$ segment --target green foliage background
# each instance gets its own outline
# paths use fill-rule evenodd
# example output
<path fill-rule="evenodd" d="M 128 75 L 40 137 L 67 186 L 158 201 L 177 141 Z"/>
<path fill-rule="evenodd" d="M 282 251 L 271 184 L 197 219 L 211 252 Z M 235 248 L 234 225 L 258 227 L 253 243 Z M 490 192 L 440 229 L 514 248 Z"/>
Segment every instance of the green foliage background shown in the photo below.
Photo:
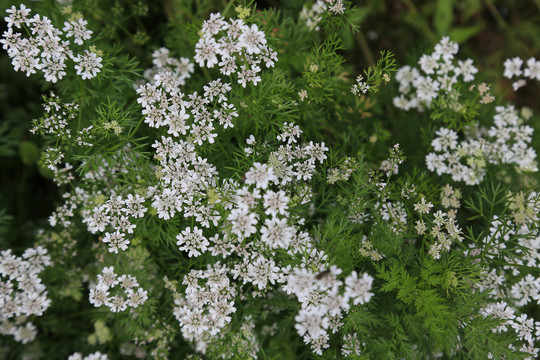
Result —
<path fill-rule="evenodd" d="M 177 56 L 191 57 L 201 24 L 213 12 L 232 13 L 235 5 L 257 6 L 256 20 L 277 31 L 267 34 L 279 57 L 275 70 L 265 72 L 261 84 L 252 91 L 238 91 L 232 95 L 243 101 L 257 120 L 240 119 L 236 126 L 241 132 L 220 134 L 220 143 L 238 144 L 250 134 L 272 142 L 280 123 L 298 122 L 307 140 L 324 141 L 331 151 L 328 161 L 331 167 L 338 166 L 344 155 L 358 159 L 358 169 L 349 182 L 326 188 L 323 177 L 315 182 L 318 209 L 310 220 L 324 248 L 332 257 L 332 262 L 347 272 L 360 268 L 376 277 L 377 297 L 365 307 L 352 310 L 344 327 L 373 339 L 364 359 L 414 357 L 413 344 L 428 336 L 429 345 L 451 355 L 457 333 L 462 335 L 468 351 L 448 358 L 475 359 L 486 355 L 483 350 L 505 353 L 503 335 L 491 333 L 491 322 L 473 323 L 462 333 L 458 321 L 478 312 L 485 293 L 469 294 L 468 282 L 480 278 L 479 264 L 465 263 L 463 257 L 449 256 L 440 261 L 425 257 L 415 244 L 404 246 L 382 221 L 371 231 L 382 239 L 379 245 L 389 260 L 379 264 L 349 255 L 366 229 L 350 225 L 343 210 L 351 205 L 338 199 L 357 198 L 373 208 L 374 191 L 366 186 L 369 169 L 389 156 L 387 149 L 399 142 L 407 158 L 399 172 L 410 174 L 402 179 L 420 185 L 425 194 L 435 197 L 444 181 L 419 171 L 425 167 L 424 155 L 436 127 L 428 113 L 412 115 L 391 106 L 398 87 L 392 82 L 366 99 L 343 97 L 351 89 L 335 79 L 353 79 L 376 62 L 382 49 L 394 53 L 398 66 L 410 64 L 447 34 L 460 44 L 460 58 L 473 57 L 482 77 L 502 99 L 540 112 L 538 81 L 515 93 L 511 91 L 510 82 L 502 78 L 502 64 L 507 57 L 520 56 L 524 58 L 540 55 L 540 1 L 447 0 L 429 1 L 359 1 L 342 19 L 324 24 L 320 32 L 308 35 L 292 20 L 304 4 L 304 0 L 264 1 L 249 4 L 214 0 L 103 1 L 81 0 L 73 3 L 89 22 L 101 50 L 106 54 L 103 81 L 84 82 L 75 78 L 56 93 L 78 100 L 86 119 L 116 120 L 129 131 L 124 137 L 106 137 L 88 152 L 77 154 L 91 170 L 93 154 L 112 154 L 128 141 L 149 157 L 146 137 L 151 136 L 149 129 L 137 126 L 142 118 L 131 85 L 151 63 L 151 52 L 165 45 Z M 13 71 L 7 53 L 0 52 L 0 210 L 0 249 L 12 248 L 17 253 L 34 244 L 36 228 L 47 227 L 47 218 L 61 199 L 58 188 L 50 181 L 51 174 L 37 164 L 45 140 L 28 132 L 31 119 L 41 116 L 41 94 L 47 94 L 52 85 Z M 96 349 L 87 342 L 89 336 L 105 336 L 97 321 L 103 316 L 86 301 L 87 289 L 68 265 L 63 269 L 50 269 L 46 276 L 53 305 L 40 320 L 40 344 L 44 358 L 65 358 L 76 350 L 88 353 Z M 470 242 L 479 239 L 491 218 L 487 209 L 501 208 L 508 191 L 518 191 L 524 187 L 538 188 L 539 174 L 522 176 L 509 170 L 492 172 L 481 190 L 466 187 L 462 198 L 469 199 L 461 220 L 467 223 Z M 165 228 L 150 242 L 135 247 L 115 260 L 120 269 L 128 262 L 141 273 L 164 272 L 173 279 L 194 264 L 190 261 L 178 264 L 174 240 L 178 227 Z M 118 354 L 123 337 L 152 326 L 158 315 L 170 310 L 171 299 L 164 296 L 151 302 L 136 321 L 127 315 L 107 324 L 115 341 L 106 342 L 101 348 L 110 354 Z M 290 317 L 279 318 L 280 339 L 265 340 L 261 359 L 297 359 L 313 357 L 293 329 L 295 308 L 290 308 Z M 214 163 L 229 164 L 230 176 L 240 178 L 251 164 L 234 162 L 229 152 L 207 149 Z M 50 1 L 24 2 L 37 13 L 52 14 L 59 5 Z M 181 359 L 190 347 L 178 337 L 172 342 L 171 357 Z M 10 343 L 0 353 L 5 359 L 18 358 L 23 346 Z M 191 89 L 199 88 L 215 74 L 204 71 L 192 78 Z M 310 102 L 296 103 L 291 101 L 300 89 L 307 89 Z M 141 225 L 142 237 L 155 229 L 151 219 Z M 90 233 L 70 234 L 86 244 L 92 243 Z M 243 310 L 247 313 L 261 313 L 267 304 L 262 303 Z M 80 264 L 94 260 L 80 250 L 77 260 Z M 305 68 L 309 63 L 322 64 L 316 75 Z M 540 122 L 537 114 L 529 124 L 540 134 Z M 325 352 L 325 358 L 339 358 L 339 348 Z M 0 0 L 0 10 L 20 2 Z M 539 319 L 538 306 L 530 307 L 528 314 Z M 534 137 L 533 147 L 540 151 L 540 136 Z M 493 115 L 480 110 L 479 118 L 489 118 Z M 158 320 L 175 322 L 170 314 Z M 273 300 L 286 306 L 286 298 Z M 72 271 L 72 282 L 64 271 Z M 538 277 L 538 268 L 530 271 Z"/>

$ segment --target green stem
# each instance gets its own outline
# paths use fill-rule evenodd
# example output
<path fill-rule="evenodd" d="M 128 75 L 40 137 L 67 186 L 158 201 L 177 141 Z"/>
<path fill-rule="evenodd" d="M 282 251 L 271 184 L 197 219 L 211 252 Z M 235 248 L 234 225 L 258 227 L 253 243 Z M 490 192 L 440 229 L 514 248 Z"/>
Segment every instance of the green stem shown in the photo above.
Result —
<path fill-rule="evenodd" d="M 205 78 L 207 81 L 208 82 L 212 81 L 212 79 L 209 72 L 208 71 L 205 67 L 201 67 L 201 69 Z"/>
<path fill-rule="evenodd" d="M 134 130 L 129 133 L 128 138 L 129 139 L 131 139 L 134 135 L 142 123 L 145 117 L 143 116 L 142 116 Z"/>
<path fill-rule="evenodd" d="M 222 16 L 225 17 L 230 9 L 231 9 L 232 5 L 236 2 L 234 0 L 230 0 L 226 7 L 225 8 L 222 13 Z"/>
<path fill-rule="evenodd" d="M 371 65 L 375 63 L 375 61 L 372 53 L 368 45 L 365 37 L 361 31 L 357 32 L 356 37 L 358 43 L 369 65 Z"/>
<path fill-rule="evenodd" d="M 498 25 L 502 30 L 506 30 L 508 29 L 508 25 L 492 2 L 492 0 L 484 0 L 485 3 L 488 9 L 491 14 L 495 19 Z"/>

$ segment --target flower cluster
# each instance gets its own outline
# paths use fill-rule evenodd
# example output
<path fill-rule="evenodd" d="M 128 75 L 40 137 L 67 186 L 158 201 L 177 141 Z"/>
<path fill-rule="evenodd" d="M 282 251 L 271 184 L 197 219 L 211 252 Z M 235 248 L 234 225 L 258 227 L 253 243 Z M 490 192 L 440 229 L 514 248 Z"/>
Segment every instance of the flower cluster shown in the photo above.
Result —
<path fill-rule="evenodd" d="M 230 315 L 236 311 L 234 299 L 237 291 L 227 275 L 231 270 L 218 262 L 213 265 L 208 265 L 207 270 L 192 270 L 184 276 L 182 284 L 186 286 L 185 295 L 178 294 L 172 287 L 175 300 L 175 307 L 172 313 L 180 323 L 182 334 L 186 340 L 196 343 L 198 349 L 206 349 L 206 344 L 222 330 L 232 319 Z"/>
<path fill-rule="evenodd" d="M 12 64 L 15 70 L 25 72 L 28 77 L 38 70 L 42 71 L 46 81 L 55 83 L 66 75 L 66 62 L 70 59 L 76 63 L 75 68 L 83 80 L 95 77 L 102 67 L 102 58 L 94 51 L 79 48 L 87 40 L 91 38 L 92 31 L 86 28 L 87 22 L 81 18 L 75 18 L 64 22 L 64 27 L 61 31 L 53 25 L 50 19 L 45 16 L 41 17 L 38 13 L 34 17 L 30 17 L 31 10 L 21 4 L 19 10 L 14 6 L 5 11 L 10 15 L 4 18 L 8 25 L 8 30 L 3 33 L 1 43 L 12 59 Z M 23 34 L 13 29 L 26 28 L 30 38 L 24 38 Z M 70 42 L 69 38 L 73 38 L 73 43 L 79 46 L 75 47 Z"/>
<path fill-rule="evenodd" d="M 105 203 L 93 208 L 91 213 L 82 220 L 87 224 L 88 230 L 92 233 L 105 232 L 101 242 L 109 244 L 109 252 L 118 253 L 118 250 L 126 250 L 130 242 L 126 237 L 129 234 L 133 234 L 133 230 L 137 227 L 132 223 L 133 219 L 142 218 L 147 210 L 144 204 L 145 198 L 137 194 L 128 194 L 125 199 L 121 196 L 112 196 Z"/>
<path fill-rule="evenodd" d="M 351 90 L 351 92 L 355 95 L 362 93 L 362 94 L 366 94 L 370 88 L 368 84 L 367 83 L 363 81 L 363 77 L 362 75 L 358 75 L 356 79 L 356 83 L 352 85 Z"/>
<path fill-rule="evenodd" d="M 512 84 L 513 90 L 516 91 L 520 88 L 526 85 L 525 77 L 531 80 L 540 80 L 540 62 L 536 58 L 532 57 L 527 60 L 527 66 L 523 71 L 521 68 L 523 64 L 523 60 L 517 56 L 513 58 L 508 58 L 504 63 L 504 71 L 503 76 L 509 79 L 516 78 L 516 80 Z"/>
<path fill-rule="evenodd" d="M 355 305 L 368 303 L 373 295 L 370 291 L 374 278 L 365 273 L 359 278 L 355 270 L 346 277 L 344 281 L 337 279 L 343 270 L 331 265 L 330 268 L 317 273 L 310 271 L 305 268 L 295 268 L 290 271 L 282 288 L 286 293 L 295 295 L 301 304 L 301 309 L 295 318 L 296 322 L 295 328 L 306 344 L 310 344 L 312 351 L 322 356 L 322 350 L 328 348 L 329 332 L 336 333 L 342 325 L 341 319 L 350 309 L 350 301 Z"/>
<path fill-rule="evenodd" d="M 361 344 L 357 333 L 351 333 L 353 334 L 348 334 L 344 335 L 343 339 L 343 343 L 342 350 L 341 352 L 344 357 L 348 357 L 352 355 L 354 356 L 355 355 L 359 357 L 361 354 Z"/>
<path fill-rule="evenodd" d="M 24 344 L 34 339 L 37 334 L 37 330 L 33 323 L 29 322 L 24 323 L 29 315 L 41 316 L 50 305 L 50 301 L 47 297 L 47 291 L 38 275 L 48 266 L 52 265 L 51 259 L 45 248 L 40 246 L 26 249 L 21 257 L 14 256 L 10 250 L 0 251 L 0 309 L 0 334 L 14 336 L 15 340 Z M 13 323 L 11 318 L 15 318 Z"/>
<path fill-rule="evenodd" d="M 438 97 L 439 91 L 444 91 L 449 93 L 460 78 L 464 82 L 469 82 L 474 80 L 474 75 L 478 71 L 473 65 L 472 59 L 467 59 L 466 61 L 458 60 L 456 65 L 454 58 L 460 48 L 457 43 L 452 41 L 447 37 L 443 37 L 441 41 L 436 45 L 434 51 L 430 55 L 424 54 L 419 60 L 420 70 L 406 65 L 397 71 L 396 78 L 399 83 L 399 90 L 401 95 L 393 100 L 394 106 L 404 110 L 416 109 L 422 111 L 430 107 L 431 102 Z"/>
<path fill-rule="evenodd" d="M 328 170 L 327 180 L 329 184 L 333 184 L 339 181 L 347 181 L 355 170 L 356 170 L 358 165 L 355 159 L 350 157 L 346 157 L 342 162 L 339 167 L 332 168 Z"/>
<path fill-rule="evenodd" d="M 323 14 L 327 11 L 335 15 L 339 15 L 343 14 L 345 10 L 345 6 L 343 0 L 318 0 L 310 7 L 304 7 L 300 13 L 299 20 L 305 23 L 309 30 L 314 31 L 312 30 L 319 31 L 318 23 L 323 19 Z"/>
<path fill-rule="evenodd" d="M 513 105 L 496 107 L 496 113 L 493 119 L 493 123 L 488 129 L 471 129 L 469 136 L 458 142 L 458 135 L 455 131 L 445 128 L 440 128 L 436 133 L 437 137 L 433 140 L 431 144 L 436 152 L 432 152 L 426 155 L 426 161 L 428 169 L 440 175 L 449 173 L 454 181 L 462 181 L 469 185 L 477 185 L 481 183 L 486 173 L 487 164 L 510 164 L 522 171 L 537 172 L 536 151 L 529 145 L 532 140 L 533 128 L 524 124 L 530 114 L 526 111 L 522 111 L 521 117 Z"/>
<path fill-rule="evenodd" d="M 244 23 L 243 19 L 230 19 L 228 23 L 220 13 L 210 14 L 210 19 L 203 22 L 202 35 L 196 45 L 194 58 L 199 66 L 211 68 L 218 64 L 221 74 L 226 75 L 236 74 L 238 78 L 238 83 L 245 87 L 247 83 L 251 82 L 255 85 L 262 80 L 259 75 L 261 71 L 260 63 L 264 63 L 267 68 L 273 67 L 277 59 L 277 54 L 272 48 L 268 46 L 265 34 L 254 23 L 250 26 Z"/>
<path fill-rule="evenodd" d="M 76 352 L 69 356 L 67 360 L 108 360 L 108 356 L 97 351 L 97 352 L 88 355 L 83 357 L 82 353 Z"/>
<path fill-rule="evenodd" d="M 124 275 L 118 276 L 114 271 L 114 266 L 103 268 L 102 272 L 98 276 L 98 283 L 94 287 L 90 289 L 89 302 L 96 307 L 107 306 L 111 312 L 120 312 L 125 311 L 128 307 L 135 308 L 143 304 L 148 298 L 148 292 L 142 289 L 139 285 L 136 278 L 130 275 Z M 117 285 L 124 291 L 112 291 Z"/>
<path fill-rule="evenodd" d="M 166 64 L 175 63 L 174 58 L 169 57 L 167 49 L 161 49 L 158 54 L 154 53 L 154 58 L 158 71 L 149 82 L 138 87 L 136 91 L 139 95 L 138 101 L 143 107 L 144 122 L 153 128 L 167 127 L 167 133 L 175 137 L 187 136 L 189 143 L 201 145 L 206 142 L 214 143 L 216 136 L 216 127 L 217 123 L 225 128 L 234 127 L 233 120 L 238 114 L 234 105 L 227 102 L 227 94 L 231 89 L 230 83 L 223 83 L 221 79 L 211 81 L 203 87 L 204 92 L 200 95 L 196 91 L 186 97 L 180 90 L 180 86 L 184 84 L 184 80 L 189 77 L 194 66 L 185 59 L 181 58 L 182 69 L 178 71 L 178 65 L 174 72 L 163 69 Z"/>
<path fill-rule="evenodd" d="M 188 58 L 182 57 L 178 59 L 171 56 L 169 49 L 163 47 L 154 51 L 152 55 L 154 68 L 145 69 L 143 76 L 150 84 L 158 86 L 163 83 L 165 88 L 177 88 L 185 85 L 185 81 L 191 77 L 191 75 L 194 71 L 194 65 Z"/>

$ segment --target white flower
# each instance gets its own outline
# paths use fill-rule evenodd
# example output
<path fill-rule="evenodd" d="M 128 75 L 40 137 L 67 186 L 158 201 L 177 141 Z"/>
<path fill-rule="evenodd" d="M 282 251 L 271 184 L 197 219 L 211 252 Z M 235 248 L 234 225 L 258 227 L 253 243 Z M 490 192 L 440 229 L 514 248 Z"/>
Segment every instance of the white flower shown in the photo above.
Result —
<path fill-rule="evenodd" d="M 274 173 L 273 169 L 265 164 L 262 164 L 257 162 L 253 164 L 253 166 L 245 175 L 245 183 L 248 185 L 254 184 L 258 188 L 266 189 L 270 182 L 275 182 L 278 180 Z"/>
<path fill-rule="evenodd" d="M 266 40 L 264 32 L 261 31 L 260 32 L 256 24 L 252 24 L 251 27 L 247 26 L 247 25 L 243 27 L 243 31 L 238 40 L 241 47 L 242 47 L 246 50 L 248 54 L 259 54 L 261 51 L 261 47 L 266 44 Z"/>
<path fill-rule="evenodd" d="M 87 40 L 91 38 L 92 31 L 86 29 L 87 21 L 80 18 L 75 21 L 64 22 L 64 26 L 63 31 L 66 32 L 66 37 L 74 37 L 74 43 L 79 45 L 83 45 L 83 40 Z"/>
<path fill-rule="evenodd" d="M 262 256 L 259 256 L 256 261 L 248 265 L 248 274 L 252 281 L 253 285 L 257 286 L 260 291 L 266 288 L 269 282 L 273 285 L 280 277 L 279 271 L 280 270 L 273 259 L 269 259 Z"/>
<path fill-rule="evenodd" d="M 205 20 L 203 23 L 202 30 L 203 36 L 208 37 L 218 34 L 222 30 L 226 29 L 228 24 L 220 13 L 212 13 L 209 20 Z"/>
<path fill-rule="evenodd" d="M 178 240 L 176 244 L 179 246 L 179 250 L 184 251 L 188 251 L 188 257 L 198 257 L 207 250 L 210 244 L 208 240 L 204 237 L 202 230 L 195 226 L 192 231 L 189 227 L 184 230 L 180 234 L 176 236 L 177 240 Z"/>
<path fill-rule="evenodd" d="M 438 137 L 433 140 L 431 144 L 434 147 L 435 151 L 446 151 L 449 149 L 455 149 L 457 145 L 457 141 L 458 137 L 456 132 L 452 130 L 445 128 L 441 128 L 435 133 Z"/>
<path fill-rule="evenodd" d="M 529 78 L 532 79 L 540 80 L 540 61 L 537 61 L 535 58 L 531 58 L 527 60 L 527 67 L 524 71 L 524 76 Z"/>
<path fill-rule="evenodd" d="M 344 296 L 349 299 L 352 299 L 354 305 L 367 303 L 371 298 L 374 294 L 368 291 L 372 288 L 372 283 L 374 279 L 366 273 L 362 274 L 362 278 L 358 279 L 356 271 L 353 271 L 345 280 L 346 288 Z"/>
<path fill-rule="evenodd" d="M 282 219 L 273 218 L 271 219 L 266 219 L 265 224 L 261 229 L 261 240 L 265 243 L 271 248 L 276 248 L 280 247 L 284 249 L 287 249 L 294 233 L 294 229 L 287 226 L 287 219 Z"/>
<path fill-rule="evenodd" d="M 436 69 L 437 70 L 439 66 L 438 59 L 433 55 L 429 55 L 423 54 L 425 55 L 422 55 L 418 62 L 422 70 L 423 71 L 427 74 L 434 74 Z"/>
<path fill-rule="evenodd" d="M 211 68 L 218 63 L 217 55 L 220 49 L 218 44 L 213 37 L 203 37 L 197 42 L 195 50 L 195 55 L 194 59 L 201 67 L 205 67 Z"/>
<path fill-rule="evenodd" d="M 80 75 L 82 79 L 90 79 L 96 76 L 101 70 L 99 69 L 103 67 L 102 63 L 102 58 L 97 56 L 95 53 L 85 50 L 83 54 L 80 54 L 73 58 L 76 63 L 75 68 L 77 71 L 77 75 Z"/>
<path fill-rule="evenodd" d="M 326 333 L 329 323 L 327 317 L 322 315 L 318 311 L 301 309 L 295 317 L 296 325 L 295 323 L 295 328 L 300 336 L 302 336 L 307 333 L 313 338 L 316 338 Z"/>
<path fill-rule="evenodd" d="M 164 67 L 169 63 L 171 58 L 169 56 L 169 49 L 163 47 L 154 51 L 152 55 L 153 60 L 152 61 L 155 66 L 159 68 L 163 68 Z"/>
<path fill-rule="evenodd" d="M 118 284 L 119 282 L 117 278 L 117 276 L 114 272 L 114 268 L 115 267 L 112 266 L 108 267 L 104 267 L 102 270 L 102 274 L 98 274 L 98 281 L 103 284 L 107 287 L 112 287 Z"/>
<path fill-rule="evenodd" d="M 413 84 L 417 90 L 417 97 L 420 99 L 425 101 L 429 104 L 437 95 L 440 87 L 440 83 L 432 78 L 428 77 L 418 76 L 413 82 Z"/>
<path fill-rule="evenodd" d="M 474 80 L 474 75 L 478 72 L 477 68 L 473 66 L 473 61 L 472 59 L 468 59 L 465 61 L 458 60 L 458 66 L 459 67 L 455 68 L 456 75 L 462 75 L 463 77 L 463 81 L 465 82 L 469 82 L 473 80 Z"/>
<path fill-rule="evenodd" d="M 232 224 L 231 232 L 242 238 L 248 237 L 256 232 L 257 217 L 255 213 L 251 213 L 246 209 L 233 209 L 227 218 Z"/>
<path fill-rule="evenodd" d="M 459 46 L 456 42 L 450 41 L 450 37 L 446 36 L 441 39 L 441 40 L 435 47 L 434 55 L 437 59 L 441 57 L 445 60 L 451 60 L 458 51 L 459 50 Z"/>
<path fill-rule="evenodd" d="M 510 79 L 514 77 L 520 76 L 522 73 L 521 66 L 523 62 L 519 57 L 515 57 L 511 59 L 510 58 L 505 61 L 504 64 L 505 70 L 503 76 L 504 76 Z"/>
<path fill-rule="evenodd" d="M 273 217 L 279 214 L 283 215 L 287 215 L 287 211 L 288 207 L 289 197 L 287 197 L 284 191 L 280 190 L 276 192 L 270 190 L 265 193 L 263 197 L 264 200 L 265 214 Z"/>
<path fill-rule="evenodd" d="M 11 28 L 13 26 L 20 28 L 23 23 L 29 26 L 29 20 L 28 16 L 32 10 L 27 8 L 23 3 L 18 10 L 15 6 L 13 6 L 5 12 L 11 15 L 4 17 L 4 20 L 7 24 L 8 28 Z"/>

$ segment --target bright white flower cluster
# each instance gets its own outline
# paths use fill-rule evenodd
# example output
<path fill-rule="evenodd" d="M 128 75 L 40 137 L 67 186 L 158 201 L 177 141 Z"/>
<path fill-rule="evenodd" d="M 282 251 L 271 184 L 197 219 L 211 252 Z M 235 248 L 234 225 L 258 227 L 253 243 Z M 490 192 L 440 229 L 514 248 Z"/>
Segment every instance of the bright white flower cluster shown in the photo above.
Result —
<path fill-rule="evenodd" d="M 157 171 L 158 182 L 157 186 L 148 187 L 148 197 L 152 199 L 152 207 L 157 211 L 158 217 L 167 220 L 172 219 L 177 212 L 184 213 L 184 217 L 195 217 L 201 225 L 208 228 L 212 224 L 216 225 L 220 218 L 219 214 L 215 208 L 215 204 L 203 204 L 203 200 L 207 197 L 207 189 L 215 186 L 217 173 L 216 168 L 204 159 L 197 155 L 194 144 L 181 140 L 176 142 L 171 138 L 162 137 L 162 141 L 156 141 L 153 146 L 156 150 L 155 158 L 159 160 L 160 166 Z"/>
<path fill-rule="evenodd" d="M 305 23 L 308 28 L 312 31 L 319 31 L 319 23 L 322 19 L 322 15 L 327 11 L 335 15 L 340 15 L 344 13 L 345 9 L 343 0 L 318 0 L 310 7 L 304 7 L 301 12 L 299 16 L 299 20 Z"/>
<path fill-rule="evenodd" d="M 225 266 L 218 262 L 208 266 L 206 270 L 192 270 L 184 276 L 182 284 L 186 286 L 185 295 L 174 292 L 175 302 L 174 315 L 180 323 L 182 333 L 185 339 L 197 343 L 197 347 L 206 347 L 205 343 L 209 341 L 219 333 L 232 319 L 230 315 L 236 311 L 234 304 L 234 300 L 236 293 L 236 289 L 227 276 L 230 270 Z"/>
<path fill-rule="evenodd" d="M 83 40 L 90 40 L 92 32 L 86 28 L 87 22 L 81 18 L 63 22 L 65 27 L 61 30 L 53 26 L 51 20 L 45 16 L 41 17 L 38 13 L 34 17 L 30 17 L 31 10 L 21 4 L 19 10 L 14 6 L 6 11 L 9 15 L 4 18 L 8 25 L 8 30 L 4 32 L 0 42 L 12 60 L 15 71 L 25 72 L 27 76 L 35 74 L 37 70 L 41 70 L 46 81 L 55 83 L 66 75 L 66 62 L 70 59 L 76 63 L 75 69 L 82 79 L 89 79 L 95 77 L 102 67 L 102 58 L 92 51 L 85 49 L 78 53 L 74 53 L 74 48 L 67 39 L 73 38 L 73 42 L 79 46 L 83 45 Z M 30 38 L 24 38 L 21 32 L 13 31 L 22 27 L 29 28 Z"/>
<path fill-rule="evenodd" d="M 523 60 L 517 56 L 513 58 L 508 58 L 503 64 L 505 69 L 503 75 L 505 77 L 509 79 L 516 78 L 518 79 L 512 83 L 513 90 L 516 91 L 523 86 L 527 84 L 525 78 L 532 80 L 536 80 L 540 81 L 540 61 L 533 57 L 529 58 L 527 61 L 527 66 L 523 71 L 521 68 L 523 64 Z"/>
<path fill-rule="evenodd" d="M 356 79 L 356 83 L 352 85 L 351 90 L 351 92 L 355 95 L 361 94 L 359 93 L 365 94 L 367 93 L 370 87 L 367 83 L 363 81 L 363 77 L 362 75 L 358 75 Z"/>
<path fill-rule="evenodd" d="M 102 273 L 98 275 L 98 282 L 96 286 L 90 289 L 89 298 L 89 302 L 96 307 L 104 306 L 109 307 L 111 312 L 120 312 L 125 311 L 128 307 L 135 308 L 143 304 L 148 298 L 148 292 L 142 289 L 139 285 L 135 277 L 128 275 L 123 275 L 119 276 L 114 273 L 114 266 L 102 268 Z M 119 286 L 123 291 L 118 290 Z M 116 287 L 116 291 L 112 291 Z"/>
<path fill-rule="evenodd" d="M 297 145 L 301 130 L 295 124 L 284 124 L 283 131 L 277 139 L 285 144 L 269 155 L 269 164 L 256 162 L 246 171 L 242 185 L 232 180 L 223 182 L 218 179 L 216 169 L 197 156 L 195 146 L 189 142 L 167 138 L 155 143 L 156 157 L 160 162 L 159 173 L 159 186 L 154 189 L 152 206 L 163 219 L 171 219 L 178 212 L 183 213 L 184 217 L 194 217 L 195 225 L 183 229 L 177 237 L 177 246 L 190 257 L 197 257 L 209 252 L 214 256 L 219 256 L 228 262 L 226 266 L 217 264 L 203 271 L 193 269 L 184 279 L 184 285 L 188 286 L 185 295 L 175 295 L 177 307 L 175 311 L 185 337 L 196 343 L 197 350 L 204 353 L 210 338 L 215 338 L 230 321 L 230 313 L 235 311 L 233 299 L 238 283 L 253 285 L 256 290 L 252 296 L 260 296 L 283 279 L 284 269 L 274 260 L 275 250 L 282 249 L 294 256 L 307 249 L 306 264 L 321 267 L 325 257 L 323 253 L 316 251 L 308 234 L 300 231 L 294 224 L 297 220 L 290 217 L 291 185 L 300 184 L 312 178 L 315 171 L 315 163 L 325 161 L 327 148 L 322 144 Z M 221 232 L 211 237 L 205 236 L 206 228 L 219 227 Z M 253 136 L 249 143 L 255 156 L 260 156 L 256 150 L 257 143 Z M 222 217 L 215 208 L 218 204 L 227 212 Z M 308 201 L 309 195 L 295 200 L 300 203 Z M 229 274 L 236 282 L 229 281 Z"/>
<path fill-rule="evenodd" d="M 306 145 L 292 145 L 297 143 L 298 139 L 302 132 L 298 126 L 291 123 L 285 123 L 282 128 L 282 133 L 277 136 L 277 140 L 286 143 L 279 146 L 278 150 L 271 153 L 269 159 L 269 163 L 281 186 L 288 185 L 292 180 L 303 181 L 311 180 L 315 172 L 315 165 L 317 162 L 321 163 L 327 158 L 326 153 L 328 150 L 324 142 L 318 143 L 311 142 Z"/>
<path fill-rule="evenodd" d="M 171 56 L 169 49 L 163 47 L 154 51 L 152 55 L 154 68 L 145 69 L 143 76 L 150 84 L 158 86 L 163 83 L 163 89 L 176 89 L 180 86 L 185 85 L 185 81 L 191 77 L 191 75 L 194 71 L 194 64 L 187 58 L 182 57 L 178 59 Z"/>
<path fill-rule="evenodd" d="M 342 325 L 341 321 L 343 314 L 348 312 L 350 308 L 350 301 L 355 305 L 368 303 L 373 295 L 370 291 L 372 286 L 373 278 L 365 273 L 359 278 L 355 270 L 346 277 L 344 282 L 337 278 L 343 271 L 335 266 L 330 266 L 330 269 L 315 273 L 305 268 L 294 268 L 285 278 L 285 283 L 281 288 L 288 294 L 294 294 L 301 304 L 301 309 L 295 318 L 296 322 L 295 327 L 299 335 L 303 337 L 305 343 L 311 345 L 312 351 L 322 356 L 322 350 L 329 347 L 329 332 L 336 333 Z"/>
<path fill-rule="evenodd" d="M 428 55 L 424 54 L 419 60 L 420 71 L 415 67 L 405 66 L 400 68 L 396 74 L 396 78 L 399 83 L 399 90 L 401 95 L 393 100 L 394 106 L 404 110 L 416 109 L 422 111 L 430 107 L 431 102 L 438 97 L 439 91 L 443 91 L 450 92 L 461 76 L 462 82 L 469 82 L 474 80 L 474 75 L 478 71 L 473 65 L 472 59 L 454 61 L 454 58 L 458 51 L 459 47 L 457 43 L 452 41 L 447 37 L 443 37 L 441 41 L 435 46 L 434 52 Z"/>
<path fill-rule="evenodd" d="M 45 247 L 27 248 L 21 257 L 14 256 L 10 250 L 0 251 L 0 334 L 14 336 L 15 340 L 24 344 L 33 340 L 37 334 L 37 330 L 33 323 L 29 322 L 24 323 L 28 316 L 41 316 L 50 305 L 50 301 L 47 297 L 47 291 L 38 275 L 47 266 L 53 265 Z M 14 322 L 9 320 L 15 318 Z"/>
<path fill-rule="evenodd" d="M 186 97 L 179 89 L 189 74 L 189 70 L 183 73 L 176 73 L 168 71 L 160 71 L 154 76 L 152 81 L 142 85 L 136 90 L 139 96 L 138 101 L 144 108 L 142 113 L 145 117 L 144 122 L 154 128 L 167 127 L 167 133 L 175 137 L 186 136 L 189 142 L 200 145 L 207 142 L 213 144 L 217 135 L 215 131 L 217 123 L 225 128 L 234 127 L 233 120 L 238 114 L 234 105 L 227 103 L 228 99 L 226 95 L 231 89 L 230 83 L 224 83 L 219 79 L 210 82 L 203 87 L 204 92 L 200 95 L 196 91 Z"/>
<path fill-rule="evenodd" d="M 237 74 L 239 84 L 246 88 L 246 83 L 251 82 L 255 85 L 262 80 L 259 75 L 261 71 L 260 63 L 264 63 L 267 68 L 273 67 L 277 59 L 277 54 L 272 48 L 268 46 L 265 34 L 254 23 L 250 26 L 244 23 L 243 19 L 231 19 L 227 22 L 220 13 L 210 14 L 210 18 L 203 23 L 201 39 L 196 44 L 194 59 L 199 66 L 211 68 L 218 64 L 221 74 L 226 75 Z"/>
<path fill-rule="evenodd" d="M 98 232 L 104 232 L 102 242 L 109 244 L 109 252 L 118 253 L 118 250 L 126 250 L 130 242 L 126 237 L 131 234 L 136 227 L 133 223 L 133 219 L 142 218 L 147 210 L 144 204 L 145 198 L 137 194 L 134 196 L 129 193 L 125 199 L 121 196 L 112 196 L 104 204 L 94 207 L 91 213 L 83 219 L 83 223 L 86 223 L 89 231 L 94 234 Z"/>
<path fill-rule="evenodd" d="M 108 356 L 97 351 L 97 352 L 88 355 L 83 357 L 84 356 L 80 353 L 76 352 L 69 356 L 67 360 L 108 360 Z"/>
<path fill-rule="evenodd" d="M 486 164 L 510 164 L 522 171 L 537 171 L 536 151 L 528 145 L 532 142 L 533 128 L 524 124 L 530 115 L 527 110 L 520 116 L 514 106 L 496 106 L 496 113 L 493 119 L 493 123 L 487 130 L 480 129 L 471 133 L 468 137 L 458 142 L 458 135 L 455 131 L 445 128 L 440 128 L 436 133 L 437 137 L 431 143 L 435 151 L 426 155 L 426 163 L 429 170 L 435 172 L 439 175 L 446 174 L 451 175 L 454 181 L 462 181 L 469 185 L 477 185 L 481 183 L 486 173 Z"/>

